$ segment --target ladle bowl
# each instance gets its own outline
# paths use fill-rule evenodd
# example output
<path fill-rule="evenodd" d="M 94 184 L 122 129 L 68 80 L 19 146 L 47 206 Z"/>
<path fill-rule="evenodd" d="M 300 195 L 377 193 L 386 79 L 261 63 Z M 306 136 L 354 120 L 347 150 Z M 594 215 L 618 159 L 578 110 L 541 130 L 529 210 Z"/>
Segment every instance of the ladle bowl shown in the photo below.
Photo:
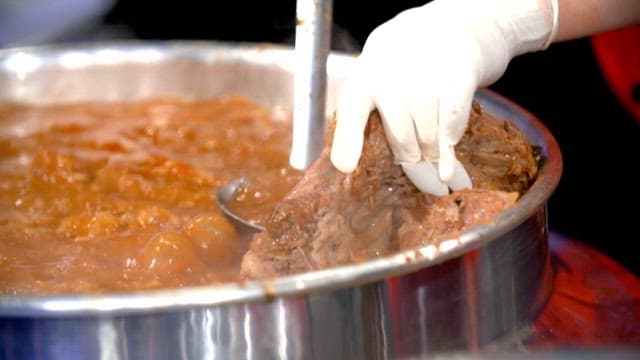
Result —
<path fill-rule="evenodd" d="M 239 189 L 246 184 L 247 179 L 243 177 L 231 181 L 220 187 L 216 195 L 216 199 L 219 207 L 223 213 L 234 225 L 238 231 L 239 235 L 244 238 L 248 237 L 257 232 L 264 231 L 264 227 L 260 224 L 248 220 L 231 211 L 228 205 L 234 198 Z"/>

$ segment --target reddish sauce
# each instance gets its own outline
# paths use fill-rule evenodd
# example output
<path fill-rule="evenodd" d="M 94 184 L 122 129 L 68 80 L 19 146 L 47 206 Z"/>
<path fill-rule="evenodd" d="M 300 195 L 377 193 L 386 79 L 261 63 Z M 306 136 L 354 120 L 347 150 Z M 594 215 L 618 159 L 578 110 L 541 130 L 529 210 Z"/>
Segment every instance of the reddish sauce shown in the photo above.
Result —
<path fill-rule="evenodd" d="M 100 293 L 201 285 L 238 280 L 239 264 L 248 244 L 238 239 L 234 228 L 219 211 L 215 198 L 217 188 L 236 177 L 247 176 L 260 180 L 260 191 L 248 191 L 242 195 L 250 207 L 267 209 L 270 203 L 287 191 L 298 175 L 287 166 L 290 141 L 290 114 L 266 108 L 240 96 L 199 102 L 189 102 L 178 99 L 155 99 L 132 103 L 83 103 L 49 106 L 35 106 L 0 103 L 0 294 Z"/>

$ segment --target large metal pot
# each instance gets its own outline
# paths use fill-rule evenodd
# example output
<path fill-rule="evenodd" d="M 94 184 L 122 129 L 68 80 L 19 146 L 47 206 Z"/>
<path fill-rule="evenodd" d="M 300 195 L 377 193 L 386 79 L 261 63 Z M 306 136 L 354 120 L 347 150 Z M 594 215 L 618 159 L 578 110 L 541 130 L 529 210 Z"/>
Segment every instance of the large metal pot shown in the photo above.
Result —
<path fill-rule="evenodd" d="M 530 141 L 542 147 L 546 160 L 534 185 L 515 206 L 500 216 L 498 220 L 436 246 L 429 246 L 367 262 L 267 281 L 217 286 L 103 295 L 69 296 L 0 296 L 0 357 L 59 359 L 80 358 L 144 359 L 221 358 L 243 358 L 366 359 L 411 356 L 440 351 L 464 351 L 507 343 L 509 339 L 526 337 L 526 329 L 541 309 L 552 289 L 552 274 L 549 262 L 546 203 L 559 181 L 562 165 L 558 145 L 545 127 L 528 112 L 491 91 L 479 91 L 476 97 L 490 113 L 510 120 L 525 131 Z M 190 98 L 207 98 L 240 92 L 269 106 L 291 107 L 293 49 L 271 45 L 235 44 L 208 42 L 129 42 L 66 47 L 12 49 L 0 51 L 0 100 L 47 103 L 89 100 L 130 100 L 162 95 L 174 95 Z M 331 54 L 328 64 L 329 82 L 328 110 L 334 107 L 336 94 L 354 59 L 349 55 Z"/>

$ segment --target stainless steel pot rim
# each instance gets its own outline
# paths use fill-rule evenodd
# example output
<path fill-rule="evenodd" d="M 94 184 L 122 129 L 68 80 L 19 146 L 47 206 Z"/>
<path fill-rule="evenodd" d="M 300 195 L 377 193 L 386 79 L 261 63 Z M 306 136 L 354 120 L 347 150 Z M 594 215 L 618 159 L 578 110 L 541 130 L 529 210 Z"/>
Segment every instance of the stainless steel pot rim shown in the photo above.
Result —
<path fill-rule="evenodd" d="M 529 140 L 541 146 L 546 159 L 532 188 L 510 209 L 499 216 L 494 223 L 480 226 L 455 238 L 443 241 L 438 246 L 429 245 L 360 263 L 262 281 L 251 281 L 207 286 L 135 292 L 86 295 L 73 294 L 44 296 L 0 295 L 0 316 L 48 316 L 100 314 L 123 314 L 171 311 L 187 308 L 258 301 L 277 301 L 277 297 L 301 295 L 358 286 L 371 282 L 402 275 L 447 261 L 471 250 L 482 246 L 519 225 L 546 203 L 558 184 L 562 170 L 562 162 L 559 148 L 555 140 L 543 124 L 530 113 L 511 101 L 488 89 L 482 89 L 477 94 L 477 99 L 482 102 L 492 102 L 498 106 L 510 108 L 527 121 Z M 34 47 L 0 50 L 0 76 L 3 72 L 20 76 L 16 67 L 16 58 L 41 60 L 35 66 L 44 66 L 51 61 L 60 61 L 61 57 L 74 55 L 91 63 L 109 53 L 111 62 L 144 61 L 162 61 L 168 56 L 192 57 L 207 61 L 222 53 L 228 58 L 267 64 L 292 62 L 292 47 L 273 44 L 232 43 L 209 41 L 168 41 L 164 42 L 125 41 L 117 42 Z M 355 55 L 332 53 L 329 58 L 328 68 L 334 67 L 352 66 Z"/>

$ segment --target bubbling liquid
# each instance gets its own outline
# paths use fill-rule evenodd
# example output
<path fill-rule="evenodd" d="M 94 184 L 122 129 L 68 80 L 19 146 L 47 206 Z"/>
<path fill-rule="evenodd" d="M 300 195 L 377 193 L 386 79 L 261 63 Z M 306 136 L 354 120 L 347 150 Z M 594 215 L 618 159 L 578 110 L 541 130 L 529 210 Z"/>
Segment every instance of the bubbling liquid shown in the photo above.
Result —
<path fill-rule="evenodd" d="M 265 212 L 290 189 L 300 174 L 288 166 L 291 123 L 289 113 L 264 107 L 240 95 L 196 102 L 173 98 L 159 98 L 127 103 L 99 102 L 41 106 L 0 103 L 0 294 L 104 293 L 203 285 L 235 281 L 239 279 L 239 264 L 248 244 L 237 237 L 235 229 L 219 210 L 215 199 L 218 188 L 230 180 L 243 176 L 259 180 L 260 187 L 245 190 L 243 197 L 255 216 Z"/>

